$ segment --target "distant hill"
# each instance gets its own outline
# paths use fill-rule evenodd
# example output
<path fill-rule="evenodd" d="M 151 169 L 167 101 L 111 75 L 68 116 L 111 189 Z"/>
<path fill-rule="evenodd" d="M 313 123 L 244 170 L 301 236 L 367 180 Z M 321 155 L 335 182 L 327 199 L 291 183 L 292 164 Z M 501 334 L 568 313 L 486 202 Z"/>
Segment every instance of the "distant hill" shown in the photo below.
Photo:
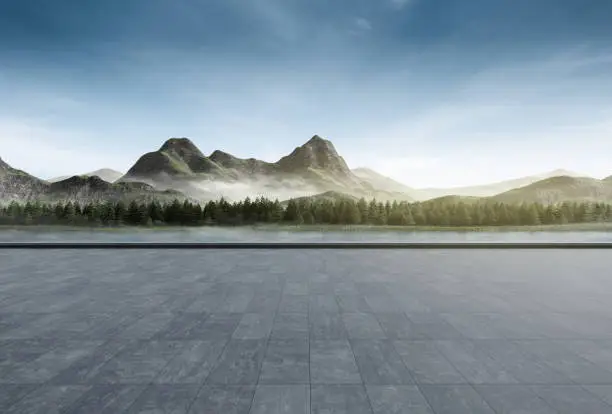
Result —
<path fill-rule="evenodd" d="M 417 199 L 424 200 L 450 195 L 481 197 L 487 197 L 496 195 L 517 188 L 523 187 L 541 180 L 548 178 L 560 176 L 565 176 L 578 177 L 582 175 L 574 172 L 561 169 L 557 169 L 545 173 L 492 183 L 483 185 L 448 188 L 430 188 L 416 189 L 414 194 Z"/>
<path fill-rule="evenodd" d="M 384 191 L 402 193 L 411 194 L 415 192 L 415 189 L 405 185 L 368 168 L 361 167 L 352 170 L 353 174 L 370 184 L 374 188 Z"/>
<path fill-rule="evenodd" d="M 112 183 L 116 181 L 124 175 L 124 174 L 118 171 L 112 169 L 106 168 L 101 169 L 78 175 L 82 176 L 96 176 L 107 182 Z M 73 177 L 69 175 L 65 176 L 56 177 L 46 180 L 51 183 L 65 180 L 71 177 Z"/>
<path fill-rule="evenodd" d="M 74 176 L 63 180 L 50 183 L 35 177 L 23 171 L 15 169 L 0 158 L 0 202 L 36 200 L 45 201 L 79 201 L 83 202 L 94 201 L 117 201 L 121 200 L 126 201 L 136 200 L 141 201 L 157 200 L 168 201 L 175 199 L 186 199 L 184 195 L 177 191 L 172 190 L 164 191 L 159 191 L 147 184 L 136 182 L 111 184 L 97 176 Z"/>
<path fill-rule="evenodd" d="M 452 205 L 460 203 L 471 204 L 479 202 L 485 200 L 483 197 L 465 196 L 449 195 L 421 201 L 422 204 Z"/>
<path fill-rule="evenodd" d="M 110 183 L 96 176 L 74 176 L 64 180 L 52 183 L 48 187 L 45 196 L 50 199 L 55 199 L 81 201 L 95 201 L 104 200 L 117 201 L 121 200 L 127 202 L 134 200 L 139 201 L 149 201 L 154 199 L 160 201 L 171 201 L 175 199 L 183 199 L 187 198 L 180 192 L 173 190 L 158 191 L 152 186 L 145 183 L 137 182 L 132 182 Z"/>
<path fill-rule="evenodd" d="M 594 201 L 592 202 L 603 201 L 612 202 L 612 180 L 608 179 L 600 180 L 594 178 L 588 177 L 557 176 L 541 180 L 522 187 L 513 189 L 494 196 L 490 198 L 491 200 L 508 203 L 537 202 L 546 204 L 567 201 Z"/>
<path fill-rule="evenodd" d="M 334 191 L 329 191 L 322 193 L 308 196 L 293 198 L 296 201 L 310 201 L 314 202 L 327 201 L 338 202 L 344 200 L 358 202 L 359 198 L 346 194 Z M 286 206 L 289 200 L 285 200 L 281 204 Z"/>

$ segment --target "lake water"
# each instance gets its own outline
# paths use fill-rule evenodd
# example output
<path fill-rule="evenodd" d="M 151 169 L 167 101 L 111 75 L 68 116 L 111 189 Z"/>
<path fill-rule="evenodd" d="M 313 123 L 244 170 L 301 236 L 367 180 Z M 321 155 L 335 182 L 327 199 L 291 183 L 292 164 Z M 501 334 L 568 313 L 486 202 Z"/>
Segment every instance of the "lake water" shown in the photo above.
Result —
<path fill-rule="evenodd" d="M 551 242 L 612 242 L 612 232 L 594 231 L 549 231 L 527 232 L 494 231 L 474 232 L 432 231 L 411 232 L 401 231 L 285 231 L 262 230 L 247 228 L 233 229 L 206 228 L 165 229 L 161 230 L 139 229 L 97 229 L 48 229 L 44 230 L 34 229 L 0 229 L 0 242 L 162 242 L 375 242 L 446 242 L 450 243 L 473 242 Z"/>

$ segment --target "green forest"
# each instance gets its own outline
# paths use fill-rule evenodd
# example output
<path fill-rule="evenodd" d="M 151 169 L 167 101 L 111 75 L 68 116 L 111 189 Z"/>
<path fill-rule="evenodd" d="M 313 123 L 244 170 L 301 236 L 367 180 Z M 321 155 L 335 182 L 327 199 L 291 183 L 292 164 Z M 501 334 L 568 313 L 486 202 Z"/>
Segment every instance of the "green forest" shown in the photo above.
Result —
<path fill-rule="evenodd" d="M 556 205 L 528 204 L 515 205 L 487 202 L 461 203 L 449 203 L 428 201 L 415 203 L 366 201 L 297 199 L 282 203 L 264 198 L 247 199 L 233 203 L 223 199 L 202 204 L 176 200 L 170 203 L 162 203 L 154 201 L 143 203 L 103 202 L 78 203 L 74 202 L 56 203 L 27 202 L 23 203 L 13 202 L 0 208 L 0 225 L 51 225 L 122 226 L 194 226 L 213 225 L 234 226 L 270 223 L 277 224 L 312 225 L 316 224 L 410 226 L 452 226 L 463 227 L 553 225 L 575 223 L 612 222 L 612 205 L 600 203 L 564 203 Z"/>

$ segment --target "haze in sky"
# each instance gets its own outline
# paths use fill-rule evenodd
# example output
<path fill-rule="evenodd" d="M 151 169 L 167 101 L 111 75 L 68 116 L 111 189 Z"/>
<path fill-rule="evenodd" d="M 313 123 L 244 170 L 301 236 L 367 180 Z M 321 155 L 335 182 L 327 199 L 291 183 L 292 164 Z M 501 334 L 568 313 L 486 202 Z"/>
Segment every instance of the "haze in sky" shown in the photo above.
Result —
<path fill-rule="evenodd" d="M 108 167 L 125 171 L 144 153 L 157 149 L 168 136 L 188 136 L 207 154 L 218 148 L 238 156 L 275 161 L 317 133 L 331 140 L 352 168 L 364 165 L 414 187 L 473 185 L 563 168 L 602 178 L 612 174 L 612 12 L 612 0 L 108 0 L 99 1 L 0 1 L 0 157 L 15 167 L 44 178 Z"/>

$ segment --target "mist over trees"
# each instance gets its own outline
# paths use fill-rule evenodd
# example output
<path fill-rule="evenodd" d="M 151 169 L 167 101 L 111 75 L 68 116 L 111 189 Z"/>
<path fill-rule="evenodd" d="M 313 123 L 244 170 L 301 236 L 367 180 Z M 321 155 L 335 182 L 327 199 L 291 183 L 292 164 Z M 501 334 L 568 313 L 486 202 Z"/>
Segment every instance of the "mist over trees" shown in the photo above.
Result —
<path fill-rule="evenodd" d="M 560 224 L 604 222 L 612 222 L 612 206 L 604 203 L 564 203 L 553 205 L 534 203 L 516 205 L 490 202 L 452 203 L 431 201 L 414 203 L 402 202 L 385 202 L 358 200 L 322 200 L 294 199 L 282 204 L 277 200 L 263 198 L 245 199 L 236 203 L 222 199 L 201 204 L 177 201 L 163 204 L 155 201 L 146 203 L 132 202 L 49 203 L 35 202 L 13 202 L 0 208 L 0 225 L 78 225 L 101 226 L 150 226 L 154 225 L 187 226 L 217 225 L 232 226 L 270 223 L 275 224 L 316 225 L 324 224 L 341 225 L 434 226 L 452 227 L 556 225 Z"/>

